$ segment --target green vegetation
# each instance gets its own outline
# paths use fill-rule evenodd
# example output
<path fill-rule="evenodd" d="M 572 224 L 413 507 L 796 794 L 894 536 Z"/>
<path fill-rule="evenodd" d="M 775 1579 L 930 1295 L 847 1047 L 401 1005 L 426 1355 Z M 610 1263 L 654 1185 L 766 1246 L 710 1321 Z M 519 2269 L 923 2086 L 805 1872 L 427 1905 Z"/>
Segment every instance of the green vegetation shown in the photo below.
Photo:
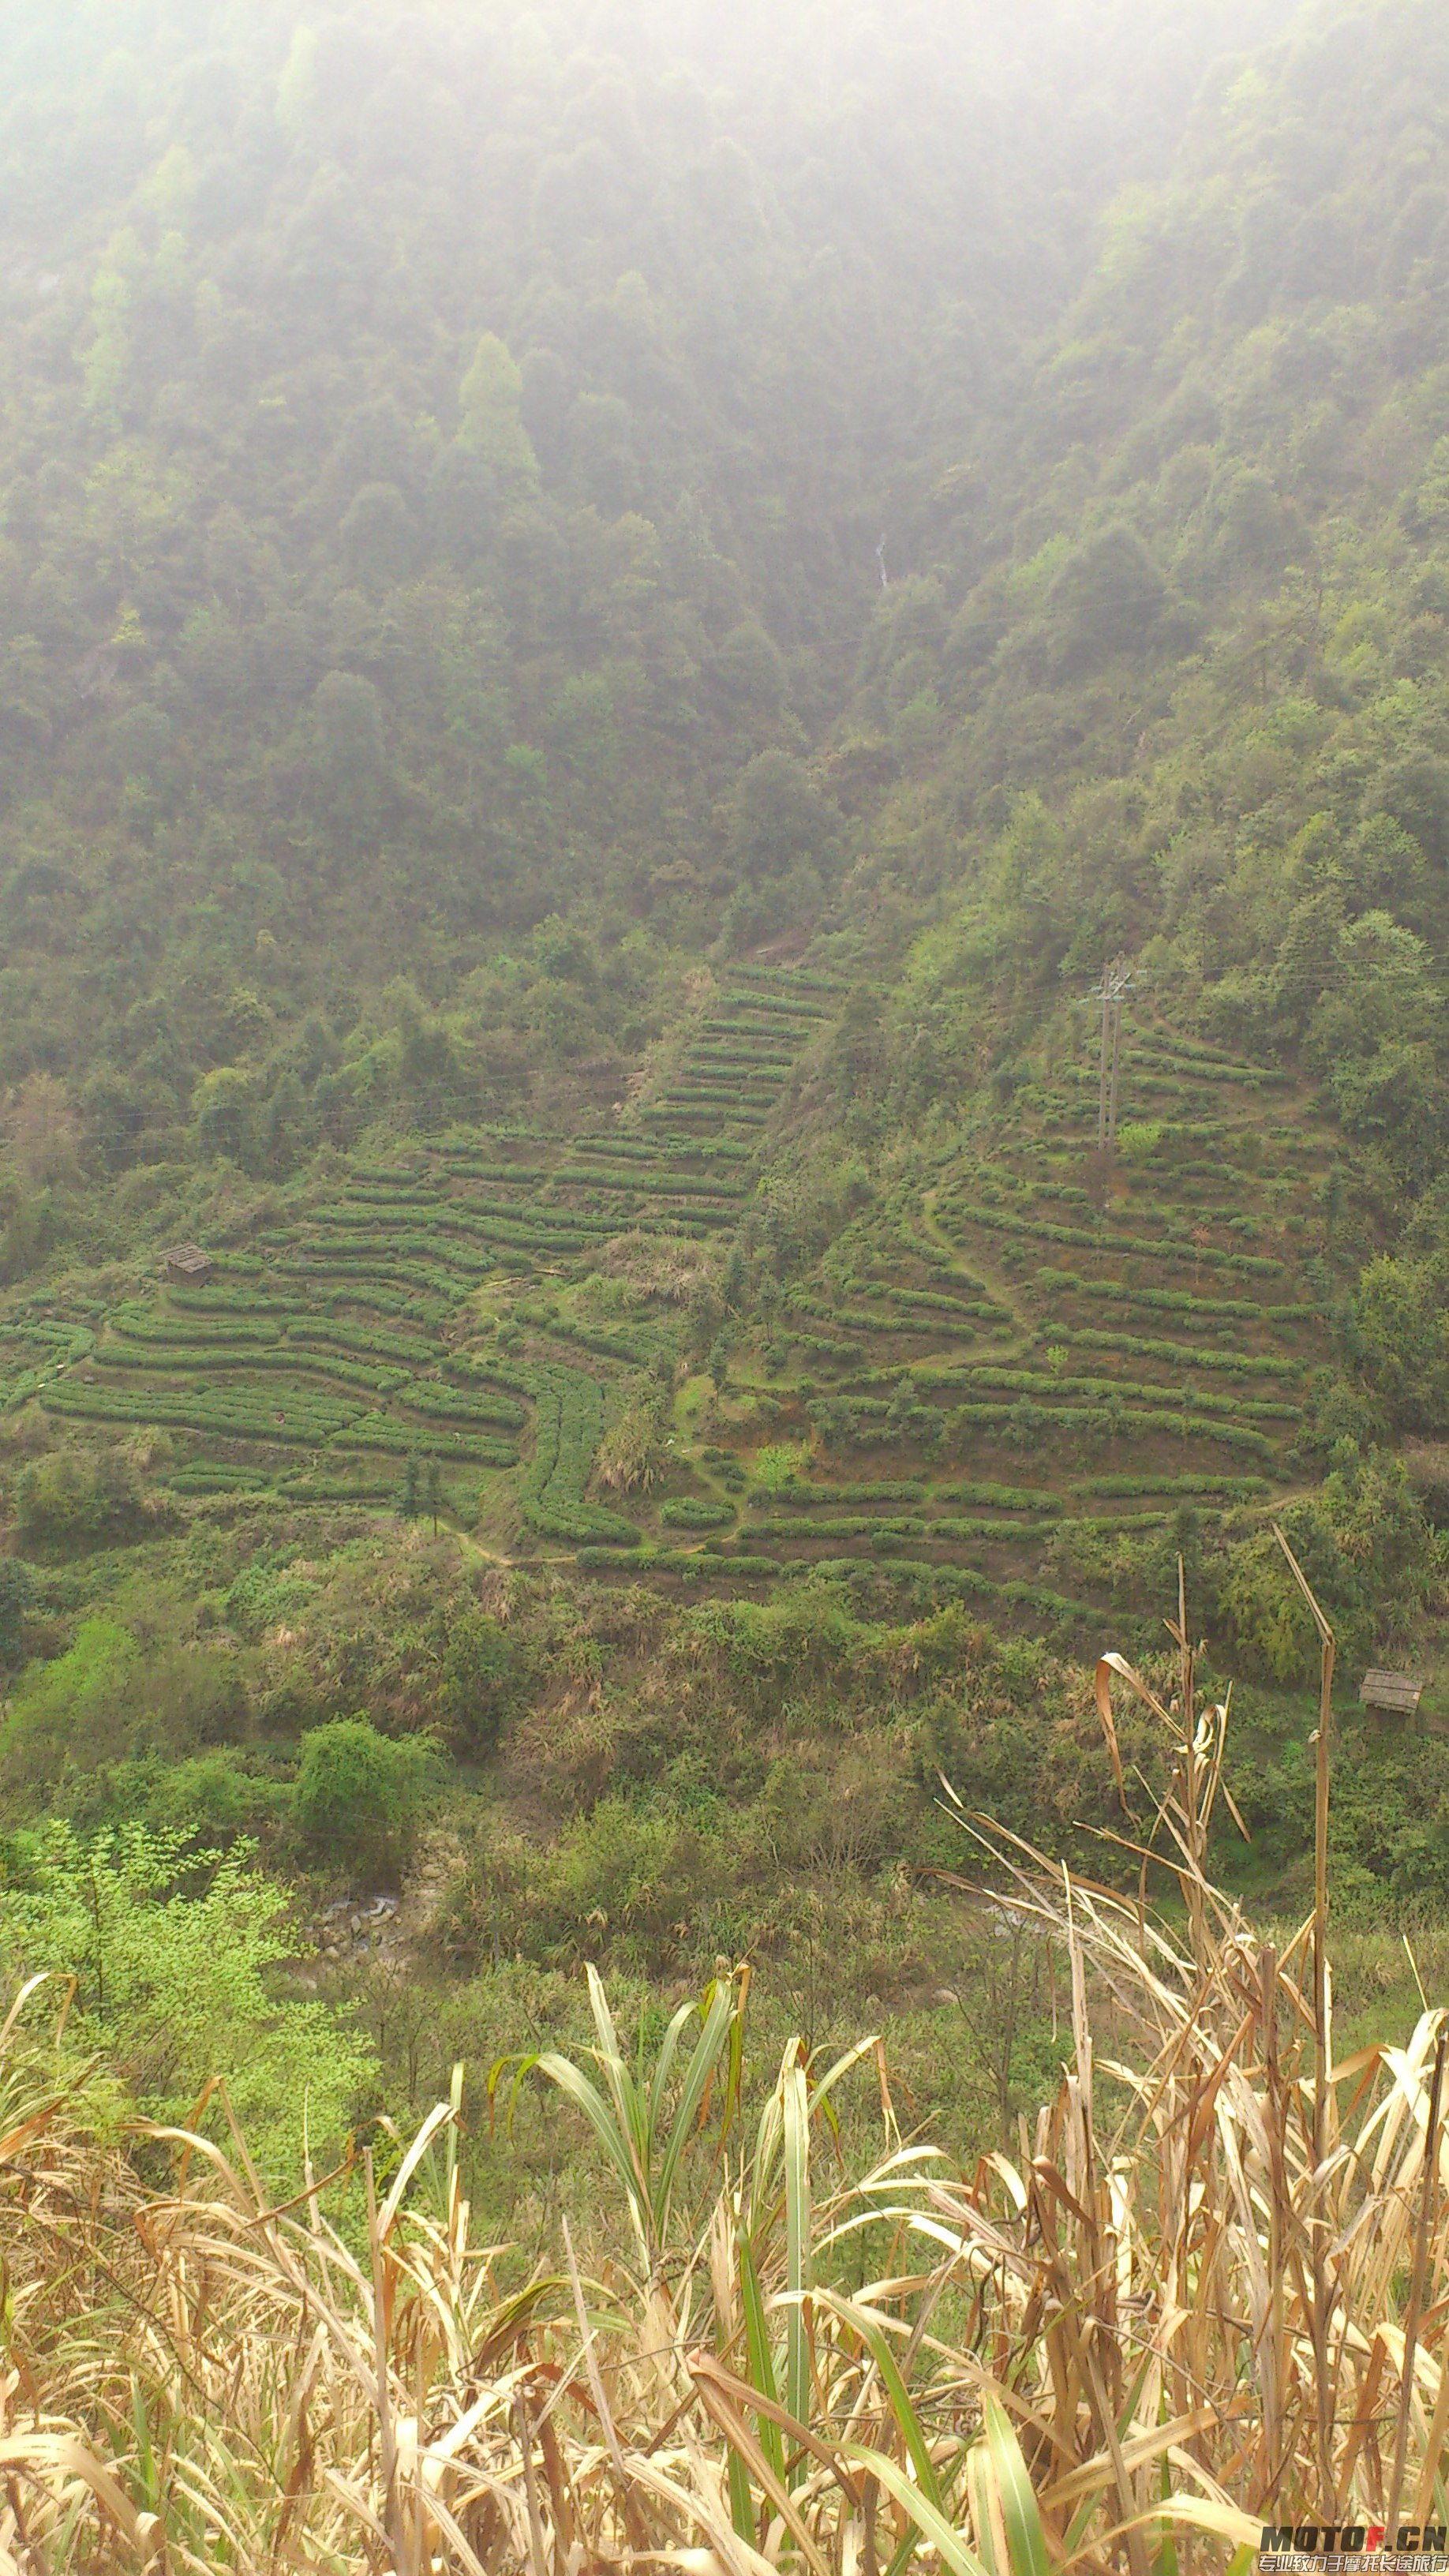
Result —
<path fill-rule="evenodd" d="M 574 1369 L 539 1363 L 530 1371 L 536 1400 L 535 1458 L 524 1487 L 524 1513 L 533 1528 L 545 1536 L 590 1542 L 632 1543 L 639 1534 L 627 1520 L 584 1499 L 603 1432 L 604 1408 L 602 1391 L 593 1379 Z"/>
<path fill-rule="evenodd" d="M 1214 1704 L 1234 1676 L 1237 1830 L 1216 1816 L 1212 1865 L 1250 1915 L 1300 1925 L 1310 1903 L 1318 1646 L 1279 1529 L 1337 1630 L 1332 1883 L 1358 1977 L 1332 2062 L 1349 2062 L 1449 1904 L 1439 1736 L 1449 1705 L 1449 40 L 1424 0 L 1046 0 L 1034 11 L 520 5 L 236 9 L 1 12 L 0 412 L 0 1921 L 14 1966 L 78 1978 L 69 2048 L 105 2060 L 107 2139 L 126 2095 L 171 2118 L 224 2075 L 279 2193 L 296 2189 L 304 2100 L 314 2171 L 352 2136 L 385 2203 L 416 2115 L 463 2061 L 466 2109 L 401 2185 L 399 2228 L 453 2179 L 487 2241 L 527 2248 L 477 2300 L 566 2275 L 554 2222 L 567 2206 L 600 2350 L 615 2332 L 618 2238 L 557 2073 L 604 2040 L 578 1971 L 607 1968 L 637 2085 L 683 1992 L 722 1978 L 661 2079 L 668 2101 L 743 1960 L 786 2095 L 878 2027 L 910 2117 L 968 2171 L 1055 2087 L 1066 1991 L 965 1892 L 944 1792 L 1106 1885 L 1175 1775 L 1141 1708 L 1121 1711 L 1118 1778 L 1091 1682 L 1108 1649 L 1178 1694 L 1161 1622 L 1183 1586 Z M 679 2300 L 748 2293 L 718 2349 L 785 2388 L 800 2282 L 756 2315 L 738 2212 Z M 1130 970 L 1116 1061 L 1116 1151 L 1100 1144 L 1102 966 Z M 491 2354 L 535 2433 L 542 2350 L 515 2311 Z M 829 2545 L 905 2576 L 900 2499 Z M 523 2469 L 484 2535 L 502 2565 L 538 2559 Z M 1359 1709 L 1369 1663 L 1423 1678 L 1418 1728 Z M 741 2070 L 717 2051 L 689 2135 L 721 2144 Z M 621 2175 L 651 2263 L 667 2235 L 656 2102 L 644 2208 Z M 831 2288 L 903 2275 L 908 2252 L 867 2229 Z M 776 2529 L 724 2489 L 754 2555 L 810 2557 L 776 2497 Z M 582 2403 L 571 2283 L 547 2429 Z M 879 2151 L 865 2110 L 841 2078 L 841 2152 L 858 2171 Z M 816 2456 L 781 2492 L 816 2512 L 834 2471 Z M 361 2171 L 336 2202 L 354 2254 L 366 2235 Z M 171 2551 L 209 2564 L 223 2511 Z M 830 2404 L 868 2386 L 854 2347 Z"/>

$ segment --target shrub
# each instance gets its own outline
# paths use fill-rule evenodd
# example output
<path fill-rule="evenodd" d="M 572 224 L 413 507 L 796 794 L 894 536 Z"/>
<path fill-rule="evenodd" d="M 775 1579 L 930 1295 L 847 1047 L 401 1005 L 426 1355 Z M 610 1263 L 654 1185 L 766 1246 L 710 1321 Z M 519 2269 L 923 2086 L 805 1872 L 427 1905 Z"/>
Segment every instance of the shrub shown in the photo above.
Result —
<path fill-rule="evenodd" d="M 662 1964 L 686 1938 L 698 1938 L 702 1915 L 727 1882 L 718 1843 L 668 1812 L 642 1808 L 611 1796 L 569 1825 L 551 1855 L 540 1892 L 551 1944 L 575 1951 L 593 1951 L 601 1941 L 646 1968 Z"/>
<path fill-rule="evenodd" d="M 82 1767 L 118 1747 L 125 1726 L 119 1703 L 139 1660 L 139 1649 L 130 1631 L 111 1618 L 95 1617 L 83 1621 L 65 1653 L 23 1671 L 9 1703 L 0 1764 L 0 1776 L 9 1789 L 56 1793 L 73 1767 Z"/>
<path fill-rule="evenodd" d="M 0 1667 L 18 1662 L 23 1654 L 26 1618 L 35 1596 L 34 1580 L 28 1568 L 16 1558 L 0 1558 Z"/>
<path fill-rule="evenodd" d="M 735 1514 L 730 1506 L 705 1500 L 680 1499 L 663 1502 L 660 1511 L 660 1519 L 665 1525 L 700 1530 L 716 1529 L 732 1524 Z"/>
<path fill-rule="evenodd" d="M 289 1898 L 252 1871 L 244 1844 L 224 1857 L 188 1854 L 186 1835 L 130 1827 L 86 1841 L 59 1821 L 12 1845 L 8 1883 L 0 1893 L 0 1929 L 18 1967 L 77 1978 L 75 2012 L 89 2045 L 102 2045 L 123 2065 L 148 2115 L 226 2133 L 220 2101 L 198 2115 L 195 2107 L 214 2076 L 225 2078 L 230 2105 L 245 2122 L 264 2173 L 292 2188 L 305 2136 L 314 2160 L 325 2166 L 337 2152 L 377 2071 L 370 2050 L 322 2005 L 277 1994 L 272 1971 L 297 1948 L 285 1927 Z"/>
<path fill-rule="evenodd" d="M 148 1491 L 138 1459 L 124 1446 L 96 1451 L 60 1450 L 31 1463 L 17 1479 L 16 1504 L 20 1532 L 27 1542 L 56 1546 L 77 1546 L 135 1533 L 156 1519 L 159 1506 Z"/>
<path fill-rule="evenodd" d="M 328 1867 L 364 1881 L 395 1883 L 410 1858 L 435 1779 L 436 1749 L 431 1737 L 387 1738 L 361 1717 L 335 1720 L 311 1731 L 304 1739 L 295 1790 L 295 1820 L 306 1848 Z"/>
<path fill-rule="evenodd" d="M 246 1767 L 244 1757 L 231 1748 L 215 1748 L 178 1763 L 122 1764 L 114 1776 L 122 1804 L 133 1814 L 139 1809 L 152 1832 L 181 1835 L 206 1847 L 227 1846 L 273 1828 L 290 1814 L 293 1793 L 287 1783 L 262 1777 Z"/>
<path fill-rule="evenodd" d="M 808 1454 L 798 1446 L 780 1443 L 766 1445 L 756 1453 L 752 1467 L 752 1481 L 760 1491 L 773 1496 L 781 1494 L 800 1482 Z"/>
<path fill-rule="evenodd" d="M 446 1620 L 437 1701 L 452 1743 L 463 1753 L 477 1755 L 492 1749 L 516 1697 L 522 1676 L 522 1658 L 516 1644 L 499 1621 L 479 1609 L 470 1608 Z"/>

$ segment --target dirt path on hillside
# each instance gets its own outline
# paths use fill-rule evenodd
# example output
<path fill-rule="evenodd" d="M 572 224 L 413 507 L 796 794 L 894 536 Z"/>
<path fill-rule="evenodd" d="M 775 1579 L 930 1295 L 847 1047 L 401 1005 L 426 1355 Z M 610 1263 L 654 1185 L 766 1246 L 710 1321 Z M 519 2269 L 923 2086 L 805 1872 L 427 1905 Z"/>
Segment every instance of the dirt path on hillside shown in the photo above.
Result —
<path fill-rule="evenodd" d="M 1026 1311 L 1014 1286 L 998 1271 L 979 1262 L 967 1263 L 940 1224 L 935 1212 L 939 1191 L 935 1186 L 924 1193 L 921 1202 L 922 1228 L 947 1256 L 954 1275 L 983 1289 L 1009 1313 L 1016 1325 L 1022 1344 L 1035 1343 L 1041 1330 Z M 1008 1358 L 1015 1345 L 1001 1355 Z"/>

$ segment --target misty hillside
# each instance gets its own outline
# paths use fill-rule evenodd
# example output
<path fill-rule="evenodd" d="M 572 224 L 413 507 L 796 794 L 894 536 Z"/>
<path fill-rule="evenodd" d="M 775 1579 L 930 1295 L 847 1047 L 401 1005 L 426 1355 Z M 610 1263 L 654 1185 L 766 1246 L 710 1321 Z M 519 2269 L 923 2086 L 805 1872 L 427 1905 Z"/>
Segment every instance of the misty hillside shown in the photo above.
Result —
<path fill-rule="evenodd" d="M 445 2187 L 561 2280 L 557 2217 L 604 2227 L 580 2128 L 486 2082 L 556 2042 L 606 2049 L 578 1976 L 599 1961 L 644 2060 L 703 1977 L 759 1966 L 764 2055 L 789 2068 L 884 2028 L 901 2095 L 846 2119 L 852 2166 L 920 2124 L 972 2161 L 1058 2081 L 1068 2012 L 1048 1954 L 960 1897 L 963 1813 L 1114 1882 L 1194 1764 L 1138 1706 L 1103 1733 L 1090 1667 L 1112 1649 L 1185 1696 L 1163 1638 L 1182 1581 L 1208 1705 L 1236 1678 L 1232 1788 L 1193 1848 L 1276 1935 L 1311 1903 L 1319 1647 L 1280 1530 L 1338 1634 L 1332 1881 L 1347 1924 L 1346 2050 L 1413 1998 L 1398 1932 L 1438 1938 L 1449 1623 L 1449 21 L 1416 0 L 905 0 L 894 8 L 748 0 L 256 0 L 0 2 L 0 1918 L 9 1966 L 78 1981 L 65 2045 L 106 2069 L 84 2135 L 111 2140 L 120 2101 L 223 2138 L 222 2075 L 268 2194 L 362 2141 L 390 2186 L 415 2120 L 465 2060 L 478 2090 Z M 1416 1725 L 1360 1711 L 1368 1667 L 1424 1684 Z M 1104 1084 L 1104 980 L 1122 999 Z"/>

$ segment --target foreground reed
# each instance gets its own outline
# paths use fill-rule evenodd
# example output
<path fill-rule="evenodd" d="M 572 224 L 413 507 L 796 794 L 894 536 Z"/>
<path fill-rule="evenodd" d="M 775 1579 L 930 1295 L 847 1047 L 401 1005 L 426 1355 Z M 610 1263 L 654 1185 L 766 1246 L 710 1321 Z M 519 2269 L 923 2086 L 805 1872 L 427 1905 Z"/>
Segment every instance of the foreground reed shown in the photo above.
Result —
<path fill-rule="evenodd" d="M 242 2143 L 152 2131 L 109 2142 L 47 2040 L 26 2036 L 43 1998 L 26 1991 L 0 2032 L 0 2231 L 8 2344 L 0 2444 L 0 2568 L 45 2576 L 128 2570 L 559 2576 L 670 2566 L 742 2576 L 788 2567 L 821 2576 L 1046 2576 L 1049 2569 L 1160 2571 L 1221 2565 L 1255 2544 L 1260 2521 L 1449 2521 L 1439 2463 L 1449 2422 L 1441 2326 L 1449 2293 L 1441 2015 L 1426 2009 L 1406 2043 L 1333 2064 L 1322 1916 L 1280 1950 L 1259 1936 L 1205 1874 L 1228 1722 L 1226 1708 L 1199 1711 L 1183 1621 L 1178 1693 L 1166 1703 L 1116 1658 L 1102 1668 L 1104 1724 L 1117 1678 L 1166 1729 L 1171 1779 L 1147 1825 L 1122 1837 L 1170 1866 L 1183 1902 L 1155 1917 L 1143 1896 L 1085 1883 L 964 1818 L 991 1856 L 992 1897 L 1059 1943 L 1071 1986 L 1070 2057 L 1016 2158 L 992 2153 L 968 2173 L 897 2133 L 884 2062 L 872 2041 L 827 2067 L 793 2046 L 753 2115 L 746 2117 L 746 1971 L 679 2013 L 652 2062 L 629 2062 L 591 1971 L 597 2047 L 583 2063 L 552 2053 L 494 2074 L 497 2115 L 520 2083 L 552 2086 L 583 2123 L 619 2195 L 617 2245 L 583 2264 L 566 2228 L 555 2271 L 505 2295 L 499 2250 L 473 2246 L 458 2159 L 461 2086 L 427 2118 L 383 2196 L 364 2167 L 365 2221 L 331 2224 L 324 2177 L 286 2208 L 269 2204 Z M 831 2107 L 848 2079 L 878 2086 L 883 2150 L 873 2170 L 842 2182 L 830 2146 Z"/>

